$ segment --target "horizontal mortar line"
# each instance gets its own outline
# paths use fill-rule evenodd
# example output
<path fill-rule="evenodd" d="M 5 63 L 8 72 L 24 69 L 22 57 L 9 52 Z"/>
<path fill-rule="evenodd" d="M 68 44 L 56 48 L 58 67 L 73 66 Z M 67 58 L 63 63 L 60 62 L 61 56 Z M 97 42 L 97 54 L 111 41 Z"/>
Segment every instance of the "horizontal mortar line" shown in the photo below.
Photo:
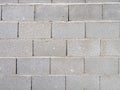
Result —
<path fill-rule="evenodd" d="M 19 23 L 17 22 L 22 23 L 60 23 L 58 22 L 64 23 L 68 23 L 81 22 L 118 22 L 119 24 L 120 20 L 86 20 L 72 21 L 33 21 L 35 20 L 31 21 L 12 21 L 8 20 L 10 21 L 0 21 L 0 23 Z"/>
<path fill-rule="evenodd" d="M 68 38 L 70 39 L 64 38 L 65 39 L 61 38 L 12 38 L 14 39 L 8 38 L 0 38 L 0 41 L 9 41 L 10 39 L 10 41 L 14 40 L 18 41 L 16 40 L 20 41 L 18 40 L 23 41 L 21 40 L 26 41 L 27 41 L 27 40 L 32 42 L 32 40 L 38 41 L 41 40 L 54 40 L 52 41 L 57 40 L 63 40 L 64 41 L 69 40 L 67 41 L 76 40 L 99 40 L 97 41 L 104 40 L 120 40 L 119 38 L 107 38 L 109 39 L 105 38 Z"/>
<path fill-rule="evenodd" d="M 69 23 L 80 22 L 112 22 L 110 23 L 115 22 L 120 22 L 120 20 L 88 20 L 80 21 L 82 20 L 78 21 L 53 21 L 50 23 L 56 23 L 60 22 L 63 23 L 61 22 L 65 23 Z M 48 20 L 48 22 L 49 22 L 49 21 Z"/>
<path fill-rule="evenodd" d="M 46 75 L 38 74 L 31 74 L 27 75 L 23 74 L 25 75 L 18 74 L 14 74 L 12 75 L 4 75 L 4 77 L 8 76 L 9 77 L 44 77 L 49 76 L 47 77 L 52 76 L 61 76 L 59 77 L 64 76 L 62 77 L 67 76 L 67 77 L 72 76 L 77 76 L 75 77 L 82 76 L 96 76 L 100 77 L 98 76 L 105 77 L 103 76 L 107 77 L 106 76 L 113 77 L 117 76 L 115 77 L 120 77 L 120 75 L 118 74 L 105 75 L 99 74 L 67 74 L 69 75 L 61 74 L 44 74 Z"/>
<path fill-rule="evenodd" d="M 120 2 L 99 2 L 97 3 L 0 3 L 0 5 L 81 5 L 94 4 L 92 5 L 97 4 L 97 5 L 100 4 L 118 4 L 119 6 Z"/>
<path fill-rule="evenodd" d="M 0 41 L 3 41 L 12 40 L 10 41 L 15 40 L 22 40 L 20 41 L 24 40 L 22 41 L 26 40 L 24 41 L 30 40 L 28 41 L 37 40 L 35 41 L 44 40 L 54 40 L 52 41 L 57 40 L 64 40 L 62 41 L 66 40 L 70 41 L 68 40 L 120 40 L 119 38 L 0 38 Z"/>
<path fill-rule="evenodd" d="M 18 23 L 20 21 L 0 21 L 0 23 Z"/>
<path fill-rule="evenodd" d="M 10 57 L 0 57 L 1 60 L 1 58 L 6 59 L 6 58 L 17 59 L 15 58 L 19 59 L 26 58 L 24 59 L 31 58 L 44 58 L 48 59 L 57 58 L 79 58 L 83 59 L 86 58 L 84 59 L 89 58 L 113 58 L 120 59 L 120 56 L 91 56 L 93 57 L 89 56 L 85 56 L 87 57 L 81 56 L 35 56 L 21 57 L 12 57 L 8 56 Z"/>

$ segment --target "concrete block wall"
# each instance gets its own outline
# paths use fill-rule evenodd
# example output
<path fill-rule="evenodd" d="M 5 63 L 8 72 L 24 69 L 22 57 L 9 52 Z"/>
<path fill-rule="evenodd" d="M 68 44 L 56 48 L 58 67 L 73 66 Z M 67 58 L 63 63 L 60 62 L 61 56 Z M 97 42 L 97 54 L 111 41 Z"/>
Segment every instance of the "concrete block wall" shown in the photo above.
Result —
<path fill-rule="evenodd" d="M 120 90 L 120 0 L 0 0 L 0 90 Z"/>

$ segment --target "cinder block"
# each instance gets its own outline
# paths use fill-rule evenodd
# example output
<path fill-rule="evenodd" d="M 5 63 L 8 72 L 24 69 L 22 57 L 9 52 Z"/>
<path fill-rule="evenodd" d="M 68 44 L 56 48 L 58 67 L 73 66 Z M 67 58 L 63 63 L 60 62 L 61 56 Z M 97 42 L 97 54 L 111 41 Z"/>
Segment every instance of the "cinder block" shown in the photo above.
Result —
<path fill-rule="evenodd" d="M 88 4 L 82 4 L 80 5 L 70 5 L 69 8 L 69 17 L 71 21 L 75 21 L 74 20 L 76 21 L 83 20 L 98 20 L 102 19 L 102 5 Z"/>
<path fill-rule="evenodd" d="M 27 75 L 40 75 L 49 74 L 49 58 L 18 58 L 17 61 L 17 70 L 18 74 Z"/>
<path fill-rule="evenodd" d="M 22 5 L 5 5 L 3 6 L 2 7 L 2 18 L 3 20 L 12 21 L 10 20 L 15 21 L 17 20 L 18 21 L 24 21 L 28 20 L 26 21 L 30 20 L 34 20 L 34 6 L 30 5 L 32 6 Z"/>
<path fill-rule="evenodd" d="M 34 43 L 34 55 L 37 56 L 66 56 L 66 41 L 64 40 L 35 40 Z"/>
<path fill-rule="evenodd" d="M 52 28 L 52 32 L 53 38 L 75 38 L 73 39 L 78 38 L 84 38 L 85 34 L 85 24 L 84 23 L 80 23 L 76 22 L 78 23 L 73 22 L 71 23 L 53 23 Z"/>
<path fill-rule="evenodd" d="M 71 57 L 65 58 L 66 57 L 62 58 L 52 58 L 51 61 L 51 73 L 53 74 L 62 75 L 65 74 L 63 75 L 69 74 L 67 75 L 77 74 L 75 75 L 82 74 L 84 71 L 84 59 L 80 58 L 69 58 Z"/>
<path fill-rule="evenodd" d="M 65 76 L 39 76 L 37 77 L 33 77 L 32 82 L 32 86 L 33 90 L 65 90 Z"/>
<path fill-rule="evenodd" d="M 51 24 L 46 22 L 25 22 L 18 24 L 20 25 L 19 28 L 19 37 L 22 38 L 50 38 L 51 36 Z"/>
<path fill-rule="evenodd" d="M 15 74 L 16 70 L 16 59 L 14 58 L 0 58 L 0 74 Z"/>
<path fill-rule="evenodd" d="M 114 74 L 118 74 L 118 58 L 86 58 L 85 61 L 85 73 L 90 74 L 100 74 L 104 75 L 105 74 L 109 75 Z"/>
<path fill-rule="evenodd" d="M 86 0 L 86 2 L 119 2 L 119 0 Z"/>
<path fill-rule="evenodd" d="M 52 1 L 50 0 L 19 0 L 20 3 L 50 3 Z"/>
<path fill-rule="evenodd" d="M 119 23 L 115 23 L 111 22 L 113 23 L 109 22 L 89 22 L 91 23 L 86 23 L 86 37 L 89 38 L 119 38 L 119 30 L 120 32 L 119 27 L 120 29 Z"/>
<path fill-rule="evenodd" d="M 100 54 L 100 41 L 98 40 L 68 40 L 68 56 L 99 56 Z"/>
<path fill-rule="evenodd" d="M 85 3 L 85 0 L 53 0 L 53 3 Z"/>
<path fill-rule="evenodd" d="M 37 5 L 36 7 L 35 20 L 40 21 L 38 20 L 43 21 L 67 21 L 68 19 L 68 6 L 66 5 Z"/>
<path fill-rule="evenodd" d="M 0 90 L 31 90 L 31 78 L 27 76 L 26 77 L 22 76 L 5 76 L 1 75 L 0 78 Z"/>
<path fill-rule="evenodd" d="M 83 75 L 79 76 L 67 76 L 66 79 L 66 90 L 99 90 L 99 77 L 98 76 L 86 75 Z"/>
<path fill-rule="evenodd" d="M 117 40 L 102 40 L 101 43 L 101 55 L 105 56 L 106 55 L 116 56 L 120 56 L 120 40 L 119 39 Z"/>
<path fill-rule="evenodd" d="M 100 82 L 101 86 L 100 84 L 101 88 L 100 86 L 101 90 L 120 90 L 120 76 L 102 76 L 100 81 L 102 82 Z"/>
<path fill-rule="evenodd" d="M 103 19 L 110 20 L 120 20 L 120 14 L 119 9 L 120 11 L 120 5 L 118 4 L 113 4 L 109 5 L 103 5 Z"/>
<path fill-rule="evenodd" d="M 32 41 L 30 40 L 0 40 L 0 56 L 3 57 L 19 57 L 24 56 L 22 57 L 27 56 L 32 56 Z"/>
<path fill-rule="evenodd" d="M 17 29 L 18 25 L 17 27 L 18 24 L 17 23 L 5 22 L 0 22 L 0 38 L 17 38 Z"/>
<path fill-rule="evenodd" d="M 18 0 L 0 0 L 0 3 L 18 3 Z"/>

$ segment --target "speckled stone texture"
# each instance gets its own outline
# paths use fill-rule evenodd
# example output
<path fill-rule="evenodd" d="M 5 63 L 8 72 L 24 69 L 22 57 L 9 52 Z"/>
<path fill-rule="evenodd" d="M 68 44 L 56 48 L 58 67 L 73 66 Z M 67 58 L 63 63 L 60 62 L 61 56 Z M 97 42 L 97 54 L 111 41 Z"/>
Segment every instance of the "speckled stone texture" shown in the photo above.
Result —
<path fill-rule="evenodd" d="M 0 90 L 120 90 L 120 36 L 120 0 L 0 0 Z"/>

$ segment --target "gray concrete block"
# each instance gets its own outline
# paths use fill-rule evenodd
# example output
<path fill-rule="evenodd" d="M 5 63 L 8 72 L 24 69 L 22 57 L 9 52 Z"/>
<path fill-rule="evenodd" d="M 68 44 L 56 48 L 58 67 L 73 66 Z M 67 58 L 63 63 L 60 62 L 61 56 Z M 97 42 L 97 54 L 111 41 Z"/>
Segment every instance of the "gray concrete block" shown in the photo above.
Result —
<path fill-rule="evenodd" d="M 45 40 L 35 40 L 34 43 L 34 55 L 37 56 L 66 56 L 66 41 L 64 40 L 49 40 L 45 39 L 47 40 L 43 39 Z"/>
<path fill-rule="evenodd" d="M 38 21 L 67 21 L 68 19 L 68 7 L 65 5 L 37 5 L 36 7 L 35 20 Z"/>
<path fill-rule="evenodd" d="M 101 85 L 100 89 L 101 87 L 101 90 L 119 90 L 120 88 L 120 76 L 102 76 L 101 78 L 101 82 L 99 83 L 101 83 L 100 87 Z"/>
<path fill-rule="evenodd" d="M 74 75 L 82 74 L 84 71 L 84 59 L 80 58 L 72 58 L 69 57 L 65 58 L 52 58 L 51 61 L 51 72 L 54 76 L 55 74 L 60 75 L 64 75 L 62 74 L 67 75 L 65 74 L 70 75 L 76 74 Z"/>
<path fill-rule="evenodd" d="M 0 90 L 31 90 L 31 78 L 27 76 L 26 77 L 22 76 L 0 76 Z"/>
<path fill-rule="evenodd" d="M 120 14 L 119 9 L 120 11 L 120 5 L 118 4 L 110 4 L 112 5 L 108 4 L 110 5 L 103 5 L 103 19 L 110 20 L 120 20 Z"/>
<path fill-rule="evenodd" d="M 80 76 L 67 76 L 66 79 L 66 90 L 99 90 L 99 77 L 97 76 L 92 75 L 94 76 L 91 75 L 82 75 Z"/>
<path fill-rule="evenodd" d="M 53 3 L 84 3 L 86 1 L 84 0 L 53 0 Z"/>
<path fill-rule="evenodd" d="M 50 38 L 51 36 L 51 24 L 46 22 L 23 22 L 19 24 L 19 37 L 22 38 Z"/>
<path fill-rule="evenodd" d="M 32 41 L 30 40 L 0 40 L 0 56 L 3 57 L 21 57 L 24 56 L 22 57 L 27 56 L 32 56 Z"/>
<path fill-rule="evenodd" d="M 87 0 L 85 1 L 91 3 L 89 2 L 93 3 L 91 2 L 97 2 L 95 3 L 100 2 L 119 2 L 119 0 Z"/>
<path fill-rule="evenodd" d="M 120 54 L 120 40 L 119 39 L 117 40 L 102 40 L 101 43 L 101 55 L 105 56 L 107 55 L 110 56 L 108 55 L 115 56 L 119 56 Z"/>
<path fill-rule="evenodd" d="M 113 23 L 109 22 L 89 22 L 91 23 L 87 23 L 86 26 L 86 37 L 89 38 L 119 38 L 119 27 L 120 29 L 119 23 L 115 23 L 111 22 Z"/>
<path fill-rule="evenodd" d="M 85 73 L 90 74 L 98 74 L 107 75 L 118 74 L 118 58 L 86 58 L 85 61 Z"/>
<path fill-rule="evenodd" d="M 69 8 L 69 17 L 71 21 L 87 20 L 98 20 L 102 19 L 102 5 L 90 4 L 83 4 L 79 5 L 70 5 Z"/>
<path fill-rule="evenodd" d="M 36 77 L 33 77 L 32 82 L 33 80 L 32 85 L 33 90 L 65 90 L 65 77 L 63 76 L 40 76 Z"/>
<path fill-rule="evenodd" d="M 2 18 L 3 20 L 12 21 L 10 20 L 15 21 L 25 21 L 28 20 L 26 21 L 30 20 L 34 20 L 34 7 L 33 6 L 21 5 L 4 5 L 2 8 Z"/>
<path fill-rule="evenodd" d="M 0 74 L 10 74 L 8 75 L 12 74 L 15 74 L 16 72 L 16 59 L 14 58 L 0 58 Z"/>
<path fill-rule="evenodd" d="M 18 3 L 18 0 L 0 0 L 0 3 Z"/>
<path fill-rule="evenodd" d="M 18 25 L 17 23 L 5 22 L 1 22 L 0 25 L 0 38 L 17 38 L 17 26 L 18 28 L 17 24 Z"/>
<path fill-rule="evenodd" d="M 19 0 L 20 3 L 50 3 L 52 1 L 50 0 Z"/>
<path fill-rule="evenodd" d="M 27 75 L 42 75 L 49 74 L 49 58 L 18 58 L 17 61 L 17 72 L 18 74 Z"/>
<path fill-rule="evenodd" d="M 100 41 L 99 40 L 95 40 L 91 39 L 93 40 L 68 40 L 68 56 L 99 56 L 100 54 Z"/>
<path fill-rule="evenodd" d="M 62 39 L 67 38 L 68 39 L 72 38 L 76 39 L 74 38 L 84 38 L 85 36 L 85 24 L 81 22 L 79 23 L 80 22 L 74 23 L 76 22 L 73 22 L 69 23 L 53 23 L 52 28 L 52 34 L 53 36 L 51 37 L 56 38 L 64 38 Z"/>

